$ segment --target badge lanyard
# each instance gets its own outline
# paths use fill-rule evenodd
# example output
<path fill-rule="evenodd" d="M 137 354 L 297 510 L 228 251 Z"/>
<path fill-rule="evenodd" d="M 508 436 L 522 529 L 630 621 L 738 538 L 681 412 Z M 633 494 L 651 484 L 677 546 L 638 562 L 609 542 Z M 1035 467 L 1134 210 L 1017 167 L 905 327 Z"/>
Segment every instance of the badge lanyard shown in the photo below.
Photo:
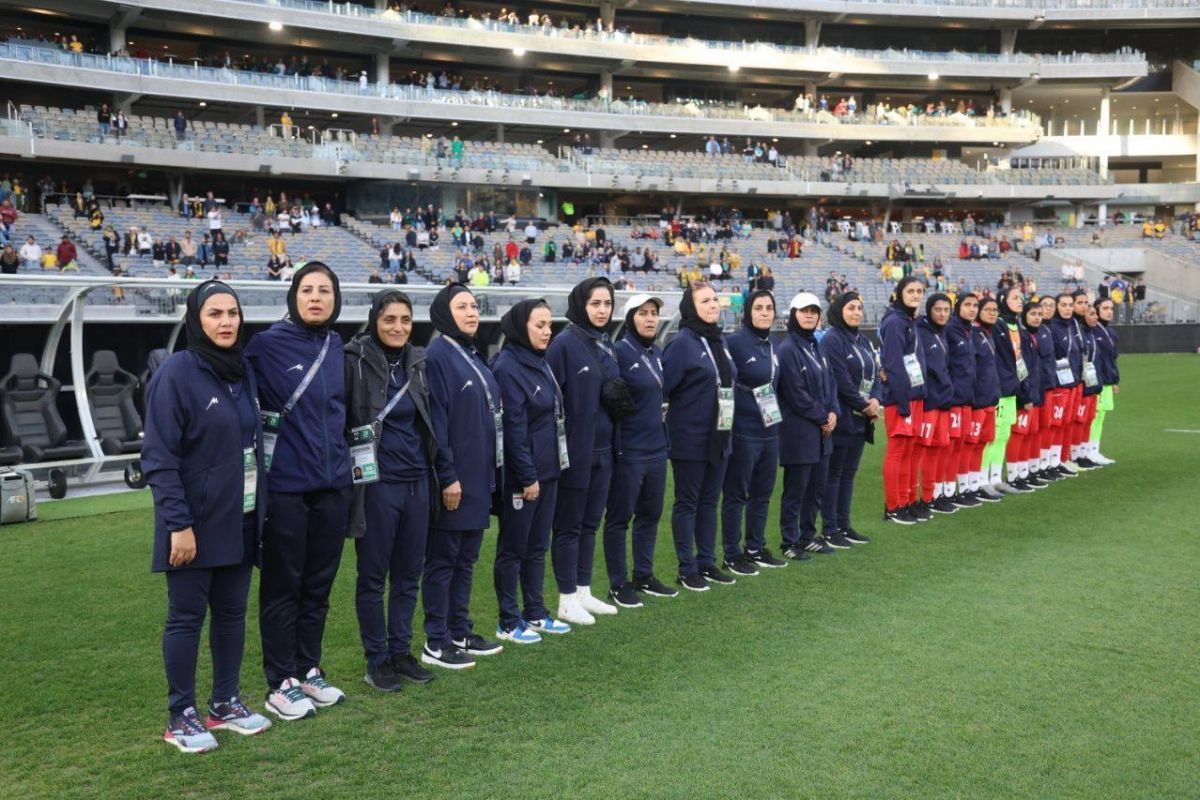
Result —
<path fill-rule="evenodd" d="M 329 350 L 334 333 L 328 330 L 325 340 L 317 357 L 281 411 L 277 412 L 262 411 L 261 415 L 264 428 L 264 463 L 266 471 L 270 471 L 273 460 L 273 455 L 278 439 L 278 433 L 284 417 L 291 412 L 309 387 L 323 363 Z"/>
<path fill-rule="evenodd" d="M 658 369 L 654 367 L 644 351 L 640 356 L 640 360 L 646 367 L 661 390 L 664 384 L 661 372 L 661 361 Z M 661 412 L 664 423 L 665 422 L 669 405 L 664 398 L 661 403 Z M 627 345 L 634 355 L 638 356 L 637 348 L 625 338 L 620 341 Z"/>
<path fill-rule="evenodd" d="M 255 452 L 255 444 L 243 449 L 243 513 L 250 513 L 256 510 L 258 467 Z M 226 384 L 236 410 L 238 400 L 233 390 L 233 384 Z"/>
<path fill-rule="evenodd" d="M 352 473 L 352 483 L 356 485 L 372 483 L 379 479 L 377 452 L 377 440 L 380 434 L 380 427 L 383 421 L 392 411 L 408 391 L 411 384 L 411 378 L 401 386 L 371 423 L 350 429 L 350 454 Z"/>
<path fill-rule="evenodd" d="M 554 389 L 555 394 L 554 409 L 559 466 L 562 471 L 570 468 L 570 462 L 565 422 L 564 405 L 560 387 L 550 368 L 543 360 L 540 367 Z"/>
<path fill-rule="evenodd" d="M 761 419 L 765 428 L 773 427 L 782 421 L 782 416 L 775 389 L 775 382 L 777 374 L 777 358 L 774 350 L 768 339 L 768 346 L 771 369 L 770 379 L 767 384 L 753 388 L 751 392 L 760 413 Z"/>
<path fill-rule="evenodd" d="M 860 350 L 860 343 L 855 339 L 851 344 L 851 354 L 861 364 L 863 376 L 860 380 L 859 394 L 864 401 L 868 401 L 875 382 L 875 356 L 872 348 L 869 359 L 864 359 Z"/>
<path fill-rule="evenodd" d="M 718 408 L 717 431 L 728 431 L 732 430 L 734 407 L 733 391 L 732 387 L 722 387 L 720 381 L 720 373 L 710 346 L 706 338 L 701 337 L 701 341 L 714 370 L 714 381 L 717 389 L 718 401 Z M 724 355 L 729 358 L 727 350 Z"/>
<path fill-rule="evenodd" d="M 452 338 L 446 337 L 448 341 L 478 377 L 484 390 L 489 411 L 492 414 L 495 426 L 495 437 L 496 467 L 502 467 L 504 458 L 503 431 L 503 407 L 495 403 L 488 383 L 483 374 L 473 359 L 466 352 L 460 344 Z"/>

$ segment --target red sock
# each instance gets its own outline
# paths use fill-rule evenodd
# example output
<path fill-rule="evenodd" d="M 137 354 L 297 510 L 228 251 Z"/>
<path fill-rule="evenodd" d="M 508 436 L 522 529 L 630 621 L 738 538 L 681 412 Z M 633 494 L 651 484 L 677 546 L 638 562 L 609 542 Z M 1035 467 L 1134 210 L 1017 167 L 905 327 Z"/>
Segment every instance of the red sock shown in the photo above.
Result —
<path fill-rule="evenodd" d="M 885 501 L 887 510 L 893 511 L 907 504 L 904 488 L 912 453 L 914 438 L 909 436 L 888 437 L 883 463 L 883 473 L 885 488 Z"/>

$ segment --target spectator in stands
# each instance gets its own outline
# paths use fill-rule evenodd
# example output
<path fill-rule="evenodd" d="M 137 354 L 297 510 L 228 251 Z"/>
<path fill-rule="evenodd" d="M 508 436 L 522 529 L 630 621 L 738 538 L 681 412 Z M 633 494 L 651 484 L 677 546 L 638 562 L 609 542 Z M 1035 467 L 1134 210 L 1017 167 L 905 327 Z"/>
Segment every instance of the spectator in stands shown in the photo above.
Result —
<path fill-rule="evenodd" d="M 19 257 L 23 268 L 27 271 L 34 271 L 40 267 L 43 253 L 42 248 L 38 245 L 34 236 L 29 234 L 25 243 L 21 248 L 19 252 Z"/>
<path fill-rule="evenodd" d="M 268 243 L 268 250 L 270 255 L 281 258 L 286 256 L 287 250 L 286 242 L 282 237 L 280 230 L 277 228 L 272 230 Z"/>
<path fill-rule="evenodd" d="M 1139 319 L 1144 316 L 1146 305 L 1146 286 L 1143 278 L 1138 278 L 1132 290 L 1132 293 L 1127 293 L 1125 306 L 1126 310 L 1126 323 L 1133 323 L 1135 310 Z"/>
<path fill-rule="evenodd" d="M 152 265 L 155 267 L 162 267 L 166 265 L 167 260 L 166 251 L 166 247 L 161 238 L 155 238 L 152 244 L 151 251 Z"/>
<path fill-rule="evenodd" d="M 170 236 L 164 248 L 165 252 L 165 260 L 172 265 L 177 264 L 181 261 L 182 253 L 179 243 L 174 236 Z"/>
<path fill-rule="evenodd" d="M 17 274 L 20 263 L 20 258 L 14 249 L 11 244 L 6 244 L 0 254 L 0 274 Z"/>
<path fill-rule="evenodd" d="M 189 230 L 185 232 L 183 240 L 178 243 L 178 256 L 177 261 L 181 263 L 185 266 L 196 264 L 197 246 L 192 237 L 192 232 Z M 174 236 L 171 240 L 174 241 Z"/>
<path fill-rule="evenodd" d="M 372 284 L 382 284 L 384 283 L 379 269 L 373 269 L 368 278 L 367 283 Z"/>
<path fill-rule="evenodd" d="M 202 235 L 202 240 L 197 249 L 197 260 L 200 266 L 207 266 L 212 260 L 213 256 L 211 243 L 209 235 L 206 233 Z"/>
<path fill-rule="evenodd" d="M 464 150 L 464 142 L 456 135 L 453 139 L 450 146 L 452 162 L 456 165 L 461 166 L 463 160 Z"/>
<path fill-rule="evenodd" d="M 75 262 L 77 257 L 77 251 L 75 246 L 70 240 L 68 235 L 64 233 L 55 253 L 58 267 L 64 269 Z"/>
<path fill-rule="evenodd" d="M 113 117 L 112 125 L 115 132 L 118 143 L 128 130 L 128 118 L 123 110 L 118 110 Z"/>
<path fill-rule="evenodd" d="M 173 122 L 173 125 L 177 141 L 185 141 L 188 127 L 188 122 L 182 110 L 176 112 Z"/>
<path fill-rule="evenodd" d="M 228 266 L 229 244 L 225 238 L 223 231 L 218 230 L 213 233 L 212 250 L 213 263 L 215 267 Z"/>
<path fill-rule="evenodd" d="M 102 236 L 102 242 L 105 254 L 107 268 L 112 272 L 117 266 L 114 257 L 120 253 L 121 244 L 119 236 L 116 232 L 114 227 L 110 224 L 105 229 Z"/>
<path fill-rule="evenodd" d="M 107 103 L 103 103 L 97 113 L 97 119 L 99 134 L 102 139 L 108 136 L 110 132 L 112 120 L 112 113 Z"/>
<path fill-rule="evenodd" d="M 516 285 L 520 282 L 522 274 L 522 264 L 517 262 L 510 262 L 504 269 L 504 282 L 511 285 Z"/>
<path fill-rule="evenodd" d="M 538 227 L 534 221 L 530 220 L 524 230 L 525 240 L 527 244 L 531 245 L 535 244 L 537 236 L 539 231 Z"/>

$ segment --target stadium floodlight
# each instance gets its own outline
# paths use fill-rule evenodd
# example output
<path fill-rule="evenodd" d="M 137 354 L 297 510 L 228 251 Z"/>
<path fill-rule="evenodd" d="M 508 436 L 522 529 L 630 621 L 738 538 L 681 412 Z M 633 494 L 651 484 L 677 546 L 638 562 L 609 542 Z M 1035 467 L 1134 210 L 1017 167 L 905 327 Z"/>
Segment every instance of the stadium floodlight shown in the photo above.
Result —
<path fill-rule="evenodd" d="M 732 63 L 728 65 L 729 72 L 733 73 L 737 73 L 740 69 L 740 64 Z"/>
<path fill-rule="evenodd" d="M 204 108 L 207 106 L 207 102 L 202 100 L 198 104 L 200 108 Z"/>
<path fill-rule="evenodd" d="M 526 51 L 522 48 L 517 47 L 512 50 L 513 55 L 519 57 L 524 56 Z"/>
<path fill-rule="evenodd" d="M 937 72 L 930 72 L 927 77 L 931 81 L 937 81 L 940 77 Z"/>
<path fill-rule="evenodd" d="M 268 27 L 271 31 L 275 32 L 279 32 L 283 30 L 283 25 L 280 21 L 274 20 L 269 22 Z"/>

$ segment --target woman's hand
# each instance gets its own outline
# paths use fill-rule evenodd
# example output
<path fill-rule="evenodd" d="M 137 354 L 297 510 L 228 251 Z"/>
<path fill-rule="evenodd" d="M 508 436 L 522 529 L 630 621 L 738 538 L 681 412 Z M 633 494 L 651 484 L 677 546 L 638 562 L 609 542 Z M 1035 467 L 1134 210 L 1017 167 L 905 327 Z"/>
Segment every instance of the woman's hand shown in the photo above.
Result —
<path fill-rule="evenodd" d="M 173 567 L 180 567 L 188 565 L 195 559 L 197 551 L 193 528 L 189 527 L 183 530 L 171 532 L 171 547 L 169 557 L 169 564 Z"/>
<path fill-rule="evenodd" d="M 540 484 L 536 481 L 528 486 L 524 487 L 523 492 L 523 499 L 529 502 L 533 502 L 537 500 L 540 494 Z"/>
<path fill-rule="evenodd" d="M 461 481 L 456 481 L 442 490 L 442 499 L 444 508 L 448 511 L 455 511 L 461 502 L 462 494 Z"/>
<path fill-rule="evenodd" d="M 878 418 L 881 412 L 879 401 L 875 398 L 871 398 L 868 403 L 864 411 L 865 416 L 872 419 Z"/>
<path fill-rule="evenodd" d="M 1112 390 L 1113 394 L 1119 394 L 1119 385 L 1112 385 Z"/>

